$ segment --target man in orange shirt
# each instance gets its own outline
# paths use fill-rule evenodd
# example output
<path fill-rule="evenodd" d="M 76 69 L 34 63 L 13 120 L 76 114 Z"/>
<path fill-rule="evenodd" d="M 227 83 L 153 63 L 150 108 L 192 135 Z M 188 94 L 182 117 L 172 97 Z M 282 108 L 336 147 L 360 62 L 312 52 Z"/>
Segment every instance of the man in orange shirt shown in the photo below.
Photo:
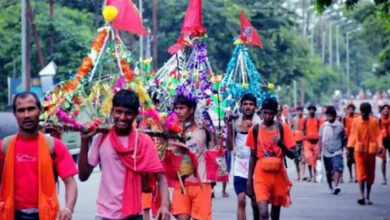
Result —
<path fill-rule="evenodd" d="M 354 112 L 356 108 L 354 104 L 349 104 L 347 107 L 346 111 L 346 115 L 343 121 L 343 122 L 345 129 L 345 134 L 348 140 L 349 137 L 351 132 L 352 123 L 353 121 L 358 115 L 355 113 Z M 355 162 L 354 157 L 354 148 L 352 147 L 347 146 L 347 166 L 349 171 L 350 177 L 350 182 L 353 182 L 353 171 L 352 167 Z M 354 171 L 356 177 L 356 165 Z M 356 178 L 355 180 L 355 182 L 357 182 Z"/>
<path fill-rule="evenodd" d="M 293 152 L 288 149 L 295 148 L 295 142 L 291 131 L 287 124 L 273 120 L 277 111 L 278 104 L 276 100 L 272 98 L 266 98 L 262 104 L 262 113 L 263 121 L 257 124 L 249 130 L 246 145 L 250 147 L 251 151 L 249 166 L 249 172 L 247 184 L 247 188 L 249 196 L 255 196 L 259 208 L 260 216 L 260 220 L 264 220 L 269 219 L 269 214 L 268 205 L 272 204 L 271 213 L 271 219 L 275 220 L 279 219 L 280 215 L 281 206 L 287 207 L 291 204 L 290 189 L 292 185 L 288 178 L 283 159 L 285 155 L 291 158 L 295 158 Z"/>
<path fill-rule="evenodd" d="M 378 121 L 375 117 L 371 116 L 371 104 L 364 102 L 366 103 L 362 103 L 360 107 L 361 117 L 357 117 L 353 122 L 348 144 L 349 147 L 354 147 L 355 149 L 354 153 L 356 165 L 357 175 L 357 179 L 359 183 L 361 198 L 357 200 L 358 204 L 363 205 L 367 204 L 372 205 L 370 198 L 371 187 L 374 182 L 375 174 L 375 164 L 376 154 L 381 152 L 383 149 L 382 145 L 381 132 L 379 128 Z M 363 195 L 366 189 L 366 197 Z"/>
<path fill-rule="evenodd" d="M 318 149 L 319 133 L 319 129 L 321 124 L 320 120 L 316 117 L 316 112 L 317 108 L 313 105 L 310 105 L 308 108 L 309 113 L 309 117 L 305 119 L 304 127 L 303 131 L 304 135 L 304 151 L 306 163 L 308 164 L 308 168 L 310 176 L 311 177 L 307 180 L 310 182 L 312 181 L 317 183 L 316 178 L 317 172 L 316 168 L 318 156 Z"/>
<path fill-rule="evenodd" d="M 379 120 L 379 125 L 381 130 L 382 138 L 382 143 L 385 148 L 386 149 L 390 149 L 390 137 L 389 132 L 390 119 L 389 115 L 390 107 L 389 105 L 385 104 L 380 109 L 381 118 Z M 384 150 L 380 156 L 382 160 L 381 168 L 383 177 L 383 181 L 382 184 L 385 185 L 387 184 L 386 171 L 386 164 L 387 160 L 386 153 L 388 153 Z"/>
<path fill-rule="evenodd" d="M 301 176 L 303 177 L 305 174 L 305 161 L 303 156 L 303 131 L 305 120 L 303 116 L 303 108 L 299 106 L 299 107 L 296 108 L 297 116 L 291 120 L 291 127 L 293 130 L 293 134 L 296 144 L 295 153 L 295 157 L 294 161 L 296 166 L 297 174 L 297 178 L 299 182 Z"/>

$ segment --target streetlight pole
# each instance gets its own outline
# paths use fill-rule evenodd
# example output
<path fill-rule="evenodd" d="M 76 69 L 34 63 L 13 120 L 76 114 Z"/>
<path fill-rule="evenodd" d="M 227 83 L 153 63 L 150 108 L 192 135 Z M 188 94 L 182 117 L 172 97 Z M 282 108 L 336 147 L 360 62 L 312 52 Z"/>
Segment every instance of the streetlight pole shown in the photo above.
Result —
<path fill-rule="evenodd" d="M 326 33 L 325 20 L 327 20 L 334 16 L 338 14 L 337 12 L 332 12 L 328 14 L 326 14 L 320 17 L 320 24 L 321 40 L 321 53 L 322 61 L 324 64 L 326 60 L 325 56 L 326 40 Z M 331 48 L 331 39 L 330 38 L 329 43 L 330 41 L 329 48 Z"/>
<path fill-rule="evenodd" d="M 143 36 L 141 35 L 139 35 L 140 49 L 139 47 L 140 52 L 139 53 L 140 59 L 143 59 Z M 139 0 L 139 10 L 141 21 L 143 21 L 143 1 L 141 0 Z"/>
<path fill-rule="evenodd" d="M 157 70 L 158 66 L 158 45 L 158 13 L 158 2 L 157 0 L 153 0 L 153 68 Z"/>
<path fill-rule="evenodd" d="M 333 64 L 333 32 L 333 25 L 335 25 L 342 22 L 346 20 L 346 18 L 344 17 L 332 23 L 331 21 L 329 24 L 329 63 L 331 68 Z M 338 36 L 338 29 L 336 25 L 336 53 L 337 65 L 339 68 L 339 58 L 338 49 L 339 45 Z"/>
<path fill-rule="evenodd" d="M 353 34 L 361 30 L 361 28 L 359 28 L 354 30 L 346 32 L 346 64 L 347 82 L 347 96 L 349 99 L 350 95 L 350 58 L 349 43 L 351 34 Z"/>
<path fill-rule="evenodd" d="M 332 57 L 333 59 L 332 54 L 332 23 L 329 19 L 329 27 L 328 25 L 329 31 L 329 45 L 328 43 L 329 49 L 329 53 L 328 57 L 329 61 L 328 61 L 331 68 L 332 68 L 332 61 L 333 61 Z"/>
<path fill-rule="evenodd" d="M 27 16 L 27 9 L 26 11 L 27 5 L 27 0 L 21 0 L 21 16 L 22 26 L 21 35 L 22 63 L 22 67 L 21 71 L 22 75 L 21 77 L 22 79 L 22 90 L 25 91 L 29 91 L 30 89 L 30 71 L 29 60 L 28 60 L 30 57 L 29 52 L 30 54 L 29 47 L 28 29 Z"/>
<path fill-rule="evenodd" d="M 338 24 L 336 27 L 336 64 L 339 69 L 340 65 L 340 60 L 339 45 L 339 30 L 340 26 Z"/>
<path fill-rule="evenodd" d="M 354 21 L 352 20 L 348 20 L 346 23 L 338 25 L 336 25 L 336 61 L 337 67 L 340 67 L 340 53 L 339 36 L 339 31 L 341 26 L 350 24 Z M 334 25 L 338 23 L 341 23 L 345 21 L 347 19 L 343 19 L 339 21 L 334 23 Z"/>

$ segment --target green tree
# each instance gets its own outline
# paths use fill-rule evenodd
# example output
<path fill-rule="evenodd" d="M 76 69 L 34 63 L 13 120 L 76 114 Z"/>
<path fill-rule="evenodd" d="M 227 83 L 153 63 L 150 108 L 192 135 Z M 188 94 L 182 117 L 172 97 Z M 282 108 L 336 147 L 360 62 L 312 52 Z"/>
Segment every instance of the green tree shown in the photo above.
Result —
<path fill-rule="evenodd" d="M 390 23 L 390 0 L 373 0 L 374 4 L 362 4 L 366 2 L 359 0 L 348 0 L 345 2 L 347 9 L 357 9 L 357 11 L 361 13 L 355 13 L 355 17 L 362 20 L 361 21 L 365 26 L 365 30 L 370 30 L 370 32 L 366 31 L 365 35 L 373 34 L 368 42 L 371 50 L 376 49 L 382 48 L 378 55 L 379 60 L 380 64 L 376 69 L 377 74 L 382 76 L 389 73 L 388 69 L 390 68 L 390 43 L 389 39 Z M 321 12 L 331 5 L 337 1 L 334 0 L 317 0 L 315 2 L 317 10 Z"/>
<path fill-rule="evenodd" d="M 57 14 L 54 21 L 49 20 L 49 7 L 47 3 L 43 2 L 38 2 L 32 5 L 35 15 L 35 21 L 39 35 L 40 43 L 45 59 L 46 64 L 52 60 L 54 60 L 58 66 L 57 78 L 60 80 L 70 77 L 70 73 L 76 71 L 81 62 L 82 58 L 89 52 L 89 47 L 94 36 L 93 27 L 92 14 L 57 5 L 55 9 Z M 2 75 L 0 82 L 1 88 L 7 88 L 7 76 L 13 76 L 20 77 L 21 55 L 21 46 L 20 41 L 21 37 L 20 4 L 11 4 L 4 7 L 0 8 L 0 40 L 3 44 L 0 44 L 0 71 Z M 31 53 L 31 69 L 32 77 L 37 77 L 40 69 L 35 46 L 32 39 L 30 39 Z M 55 54 L 51 58 L 49 54 L 49 35 L 54 32 L 55 40 Z M 7 91 L 3 89 L 0 93 L 0 108 L 4 108 L 7 98 Z"/>

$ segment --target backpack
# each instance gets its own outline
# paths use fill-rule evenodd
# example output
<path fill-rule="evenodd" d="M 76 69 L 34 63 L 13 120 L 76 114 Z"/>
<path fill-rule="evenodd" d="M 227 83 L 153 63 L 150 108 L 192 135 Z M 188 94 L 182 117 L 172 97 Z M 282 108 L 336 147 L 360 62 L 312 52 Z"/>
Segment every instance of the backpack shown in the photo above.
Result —
<path fill-rule="evenodd" d="M 49 135 L 44 135 L 45 140 L 47 144 L 49 147 L 51 158 L 53 161 L 56 157 L 56 155 L 54 151 L 54 138 Z M 2 147 L 1 145 L 2 154 L 5 156 L 7 153 L 9 146 L 10 143 L 12 139 L 15 135 L 5 137 L 2 141 Z M 56 184 L 58 181 L 58 174 L 56 170 L 55 164 L 53 162 L 53 172 Z"/>
<path fill-rule="evenodd" d="M 282 124 L 278 121 L 276 119 L 275 123 L 280 135 L 280 139 L 278 143 L 277 144 L 279 148 L 283 151 L 284 155 L 284 160 L 286 168 L 287 168 L 286 158 L 285 158 L 286 156 L 291 159 L 293 159 L 295 158 L 295 154 L 284 145 L 284 139 L 283 141 L 284 133 L 284 132 Z M 253 129 L 253 135 L 255 144 L 256 152 L 257 150 L 257 139 L 259 132 L 259 123 L 255 125 Z"/>

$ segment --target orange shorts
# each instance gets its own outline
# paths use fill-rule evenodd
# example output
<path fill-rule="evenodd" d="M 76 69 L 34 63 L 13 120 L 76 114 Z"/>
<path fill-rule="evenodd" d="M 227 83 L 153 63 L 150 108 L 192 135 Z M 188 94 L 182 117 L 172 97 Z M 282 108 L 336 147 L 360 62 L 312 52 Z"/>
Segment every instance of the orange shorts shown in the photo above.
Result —
<path fill-rule="evenodd" d="M 259 167 L 257 163 L 255 170 L 254 177 L 254 185 L 253 185 L 257 203 L 258 202 L 263 201 L 267 201 L 273 205 L 278 206 L 282 206 L 287 207 L 291 205 L 290 190 L 293 184 L 288 180 L 286 171 L 283 167 L 278 173 L 271 173 L 263 171 L 260 166 Z"/>
<path fill-rule="evenodd" d="M 305 140 L 304 143 L 304 152 L 305 160 L 307 164 L 312 166 L 315 168 L 317 163 L 318 153 L 318 143 L 316 143 L 314 144 L 309 141 Z"/>
<path fill-rule="evenodd" d="M 145 209 L 150 209 L 152 205 L 152 193 L 142 193 L 142 208 Z"/>
<path fill-rule="evenodd" d="M 355 152 L 355 156 L 356 172 L 357 180 L 360 182 L 365 181 L 370 184 L 374 184 L 375 174 L 375 165 L 376 155 L 374 154 L 370 154 L 363 152 Z"/>
<path fill-rule="evenodd" d="M 191 216 L 191 218 L 202 220 L 212 220 L 212 189 L 211 185 L 207 183 L 208 184 L 196 185 L 190 185 L 185 187 L 186 190 L 186 194 L 183 194 L 180 186 L 176 187 L 173 192 L 172 203 L 172 208 L 171 213 L 175 216 L 183 214 Z"/>

